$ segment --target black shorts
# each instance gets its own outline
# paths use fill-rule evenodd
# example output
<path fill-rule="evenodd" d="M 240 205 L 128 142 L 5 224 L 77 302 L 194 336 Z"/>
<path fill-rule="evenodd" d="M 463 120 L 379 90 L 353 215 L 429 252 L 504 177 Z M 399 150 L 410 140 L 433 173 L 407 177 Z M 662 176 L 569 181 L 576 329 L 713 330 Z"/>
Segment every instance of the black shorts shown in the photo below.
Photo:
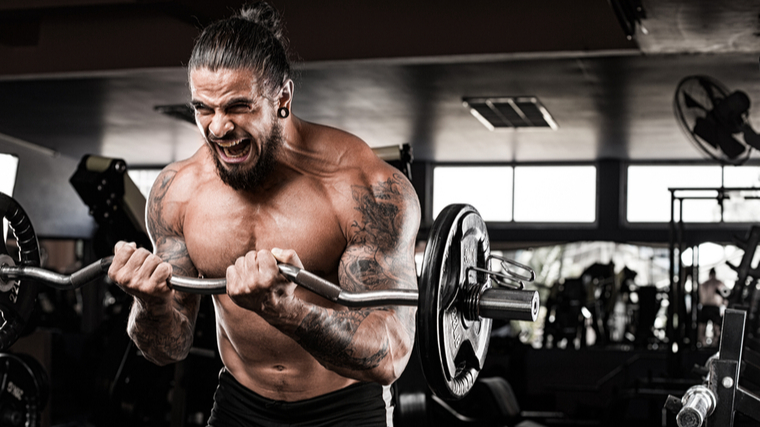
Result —
<path fill-rule="evenodd" d="M 698 312 L 698 323 L 708 323 L 706 322 L 711 321 L 716 325 L 720 326 L 722 323 L 722 318 L 719 306 L 701 306 Z"/>
<path fill-rule="evenodd" d="M 313 398 L 294 402 L 278 401 L 265 398 L 255 393 L 238 382 L 225 368 L 219 374 L 219 384 L 214 396 L 214 404 L 208 423 L 208 427 L 250 427 L 254 426 L 271 427 L 296 426 L 384 426 L 392 424 L 392 415 L 390 403 L 390 389 L 376 383 L 357 383 L 340 390 Z"/>

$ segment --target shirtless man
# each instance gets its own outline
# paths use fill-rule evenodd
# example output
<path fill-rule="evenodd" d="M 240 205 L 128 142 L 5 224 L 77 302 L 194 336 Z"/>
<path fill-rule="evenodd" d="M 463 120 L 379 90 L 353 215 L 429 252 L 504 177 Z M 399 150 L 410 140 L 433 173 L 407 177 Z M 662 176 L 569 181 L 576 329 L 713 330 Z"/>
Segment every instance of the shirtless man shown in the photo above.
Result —
<path fill-rule="evenodd" d="M 160 365 L 182 360 L 190 351 L 200 296 L 171 290 L 167 282 L 171 275 L 227 279 L 227 294 L 214 296 L 219 350 L 224 366 L 208 426 L 293 425 L 387 425 L 389 386 L 404 370 L 414 342 L 414 308 L 404 307 L 349 309 L 332 303 L 292 283 L 278 273 L 277 262 L 303 267 L 353 292 L 384 289 L 417 289 L 414 248 L 421 213 L 414 189 L 402 174 L 378 158 L 363 141 L 343 131 L 303 121 L 290 114 L 294 89 L 277 13 L 268 5 L 260 3 L 243 9 L 239 15 L 207 27 L 196 42 L 188 67 L 192 103 L 205 144 L 191 158 L 167 166 L 158 177 L 149 198 L 146 216 L 154 253 L 119 241 L 109 276 L 134 298 L 127 332 L 148 359 Z"/>
<path fill-rule="evenodd" d="M 723 293 L 726 288 L 725 284 L 716 277 L 716 272 L 715 268 L 710 268 L 708 280 L 700 284 L 698 289 L 699 299 L 698 324 L 698 336 L 699 344 L 704 347 L 711 346 L 716 346 L 719 342 L 722 320 L 723 310 L 727 302 L 723 297 Z M 712 323 L 712 336 L 708 338 L 707 329 L 708 322 Z"/>

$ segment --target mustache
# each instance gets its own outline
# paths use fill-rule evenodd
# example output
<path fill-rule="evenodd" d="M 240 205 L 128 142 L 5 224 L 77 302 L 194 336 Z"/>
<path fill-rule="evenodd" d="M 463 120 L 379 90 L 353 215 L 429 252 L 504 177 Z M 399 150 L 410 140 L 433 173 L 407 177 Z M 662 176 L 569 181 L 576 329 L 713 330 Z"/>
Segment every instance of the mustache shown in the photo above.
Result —
<path fill-rule="evenodd" d="M 243 140 L 247 139 L 250 140 L 254 140 L 249 134 L 237 135 L 225 135 L 221 137 L 216 136 L 212 132 L 208 131 L 206 135 L 206 139 L 210 142 L 214 143 L 223 142 L 229 142 Z"/>

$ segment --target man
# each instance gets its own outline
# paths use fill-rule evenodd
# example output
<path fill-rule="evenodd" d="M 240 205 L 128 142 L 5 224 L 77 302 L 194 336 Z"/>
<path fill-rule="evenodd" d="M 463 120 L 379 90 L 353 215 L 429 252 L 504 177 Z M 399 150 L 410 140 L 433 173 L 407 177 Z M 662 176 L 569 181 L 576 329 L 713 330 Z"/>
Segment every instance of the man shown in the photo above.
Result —
<path fill-rule="evenodd" d="M 119 241 L 109 276 L 134 298 L 127 332 L 147 358 L 161 365 L 184 359 L 191 346 L 200 297 L 172 290 L 166 281 L 172 276 L 226 277 L 228 294 L 214 297 L 219 351 L 224 365 L 208 426 L 291 425 L 386 425 L 388 385 L 397 379 L 407 364 L 414 338 L 414 308 L 406 307 L 348 309 L 330 302 L 288 281 L 277 269 L 278 262 L 301 266 L 353 292 L 384 289 L 416 289 L 414 247 L 421 211 L 413 188 L 403 175 L 379 159 L 365 143 L 344 131 L 302 121 L 290 113 L 294 89 L 277 12 L 263 2 L 243 9 L 239 15 L 207 27 L 196 42 L 187 70 L 197 125 L 205 139 L 205 145 L 190 158 L 165 167 L 150 193 L 146 218 L 155 253 Z"/>
<path fill-rule="evenodd" d="M 720 330 L 722 322 L 722 308 L 727 304 L 723 297 L 723 293 L 726 288 L 723 282 L 717 279 L 715 268 L 710 268 L 708 280 L 700 284 L 698 291 L 700 305 L 698 315 L 698 338 L 700 346 L 715 346 L 719 342 Z M 711 336 L 708 336 L 707 331 L 708 321 L 712 324 Z"/>

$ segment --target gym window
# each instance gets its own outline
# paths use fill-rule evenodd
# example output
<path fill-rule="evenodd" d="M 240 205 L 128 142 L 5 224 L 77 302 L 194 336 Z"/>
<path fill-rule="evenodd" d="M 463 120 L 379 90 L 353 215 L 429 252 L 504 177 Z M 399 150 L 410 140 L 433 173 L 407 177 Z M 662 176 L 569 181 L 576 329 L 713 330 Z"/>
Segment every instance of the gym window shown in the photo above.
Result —
<path fill-rule="evenodd" d="M 466 203 L 476 207 L 485 221 L 492 222 L 549 222 L 590 223 L 596 221 L 596 167 L 587 165 L 579 166 L 440 166 L 434 167 L 433 180 L 433 219 L 447 205 L 455 203 Z"/>
<path fill-rule="evenodd" d="M 755 166 L 725 167 L 714 165 L 629 165 L 627 173 L 627 221 L 632 223 L 637 222 L 669 222 L 671 217 L 671 193 L 668 188 L 690 188 L 707 189 L 678 192 L 676 197 L 683 197 L 683 221 L 709 223 L 722 222 L 755 222 L 760 220 L 760 167 Z M 727 192 L 721 209 L 717 196 L 720 187 L 729 188 L 747 188 L 747 190 Z M 681 221 L 681 203 L 675 202 L 673 209 L 674 220 Z"/>
<path fill-rule="evenodd" d="M 152 186 L 162 169 L 137 169 L 128 169 L 129 176 L 147 200 L 149 196 Z"/>
<path fill-rule="evenodd" d="M 1 192 L 12 197 L 15 186 L 18 164 L 18 157 L 11 154 L 0 154 L 0 192 Z"/>
<path fill-rule="evenodd" d="M 548 222 L 593 223 L 596 218 L 596 166 L 591 166 L 515 166 L 514 217 L 515 222 Z"/>
<path fill-rule="evenodd" d="M 18 162 L 18 158 L 14 155 L 0 153 L 0 192 L 1 192 L 9 196 L 13 196 L 17 174 Z M 4 218 L 2 221 L 2 235 L 4 240 L 8 234 L 8 221 Z"/>
<path fill-rule="evenodd" d="M 433 175 L 433 219 L 437 216 L 443 208 L 451 204 L 464 203 L 474 206 L 485 221 L 506 222 L 512 220 L 512 192 L 513 168 L 506 166 L 468 167 L 447 167 L 435 167 Z"/>

